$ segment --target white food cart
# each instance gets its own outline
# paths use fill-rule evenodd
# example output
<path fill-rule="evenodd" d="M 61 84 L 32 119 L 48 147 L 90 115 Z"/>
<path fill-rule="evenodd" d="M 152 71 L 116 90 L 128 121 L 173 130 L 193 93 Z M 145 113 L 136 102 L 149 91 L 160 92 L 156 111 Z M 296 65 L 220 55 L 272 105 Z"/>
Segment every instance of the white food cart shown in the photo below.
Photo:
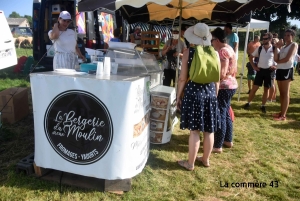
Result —
<path fill-rule="evenodd" d="M 117 70 L 108 77 L 100 77 L 95 75 L 72 71 L 56 71 L 30 74 L 34 116 L 35 144 L 35 164 L 39 167 L 53 169 L 86 176 L 110 180 L 131 178 L 141 172 L 145 165 L 149 156 L 150 134 L 150 91 L 161 85 L 162 73 L 154 56 L 134 49 L 126 48 L 111 48 L 106 53 L 112 63 L 117 64 Z"/>

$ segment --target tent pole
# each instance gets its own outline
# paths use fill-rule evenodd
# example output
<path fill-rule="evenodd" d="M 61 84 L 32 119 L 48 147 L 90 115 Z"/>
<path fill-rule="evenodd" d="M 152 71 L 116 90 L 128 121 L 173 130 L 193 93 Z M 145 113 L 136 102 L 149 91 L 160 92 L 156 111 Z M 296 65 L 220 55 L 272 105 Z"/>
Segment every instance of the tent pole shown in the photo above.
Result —
<path fill-rule="evenodd" d="M 179 16 L 179 37 L 177 46 L 177 50 L 178 50 L 180 45 L 179 42 L 181 39 L 181 32 L 182 16 L 182 0 L 179 0 L 180 15 Z M 177 95 L 178 75 L 179 65 L 179 61 L 180 57 L 178 52 L 177 61 L 176 75 L 175 78 L 175 92 Z"/>
<path fill-rule="evenodd" d="M 247 27 L 246 38 L 245 40 L 244 53 L 242 65 L 242 72 L 240 74 L 241 78 L 240 76 L 240 80 L 238 92 L 238 102 L 240 99 L 240 93 L 242 86 L 242 84 L 244 69 L 247 51 L 247 47 L 249 35 L 250 25 L 250 21 Z"/>

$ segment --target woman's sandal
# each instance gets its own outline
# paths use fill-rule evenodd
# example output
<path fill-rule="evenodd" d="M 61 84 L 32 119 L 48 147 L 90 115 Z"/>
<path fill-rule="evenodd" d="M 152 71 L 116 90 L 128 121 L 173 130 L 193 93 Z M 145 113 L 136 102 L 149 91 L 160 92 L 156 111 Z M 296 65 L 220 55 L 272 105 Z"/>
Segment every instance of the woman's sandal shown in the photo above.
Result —
<path fill-rule="evenodd" d="M 213 148 L 212 151 L 212 153 L 222 153 L 222 148 Z"/>
<path fill-rule="evenodd" d="M 233 146 L 233 142 L 230 142 L 224 141 L 223 145 L 227 148 L 232 148 Z"/>
<path fill-rule="evenodd" d="M 278 116 L 280 117 L 274 117 L 273 120 L 278 121 L 285 121 L 286 119 L 286 117 L 282 116 Z"/>
<path fill-rule="evenodd" d="M 273 119 L 274 118 L 277 118 L 281 116 L 281 113 L 274 113 L 276 114 L 272 114 Z"/>
<path fill-rule="evenodd" d="M 198 161 L 205 167 L 210 167 L 210 166 L 209 162 L 205 163 L 203 162 L 202 157 L 198 156 L 196 158 L 197 162 Z"/>
<path fill-rule="evenodd" d="M 189 164 L 187 160 L 182 160 L 178 161 L 178 164 L 182 167 L 189 171 L 193 171 L 194 170 L 194 166 Z"/>

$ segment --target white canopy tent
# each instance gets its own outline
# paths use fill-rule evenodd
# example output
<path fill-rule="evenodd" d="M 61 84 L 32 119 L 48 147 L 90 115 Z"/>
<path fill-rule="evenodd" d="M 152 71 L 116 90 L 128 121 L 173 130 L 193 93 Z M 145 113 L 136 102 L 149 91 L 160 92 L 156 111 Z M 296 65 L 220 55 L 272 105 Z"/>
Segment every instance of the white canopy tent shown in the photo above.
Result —
<path fill-rule="evenodd" d="M 248 26 L 243 27 L 233 27 L 233 30 L 236 31 L 243 32 L 247 32 L 248 27 L 249 25 L 250 27 L 249 31 L 252 31 L 254 33 L 255 31 L 266 30 L 268 31 L 269 30 L 269 26 L 270 22 L 266 21 L 259 20 L 253 19 L 251 18 L 250 24 L 246 25 Z M 210 30 L 214 30 L 213 29 L 217 28 L 217 26 L 209 26 Z M 223 28 L 222 26 L 221 28 Z"/>

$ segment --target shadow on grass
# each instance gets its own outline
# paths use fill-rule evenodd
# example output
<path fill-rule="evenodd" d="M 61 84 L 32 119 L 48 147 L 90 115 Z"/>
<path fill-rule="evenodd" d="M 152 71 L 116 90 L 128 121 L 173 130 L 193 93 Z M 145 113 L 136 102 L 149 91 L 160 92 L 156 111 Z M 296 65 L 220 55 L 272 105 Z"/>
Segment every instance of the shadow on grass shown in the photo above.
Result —
<path fill-rule="evenodd" d="M 38 191 L 47 191 L 51 192 L 55 191 L 62 192 L 59 194 L 63 197 L 64 197 L 69 193 L 91 193 L 96 191 L 100 192 L 104 192 L 104 180 L 99 181 L 99 185 L 103 186 L 103 190 L 99 189 L 97 190 L 78 187 L 65 184 L 60 184 L 60 182 L 51 181 L 47 180 L 44 180 L 43 177 L 38 177 L 34 175 L 36 174 L 28 175 L 27 175 L 23 172 L 18 173 L 16 172 L 14 167 L 10 167 L 11 171 L 10 171 L 8 179 L 3 181 L 0 181 L 0 184 L 7 187 L 10 187 L 33 191 L 37 190 Z M 64 174 L 61 176 L 64 176 L 65 172 Z"/>
<path fill-rule="evenodd" d="M 0 79 L 13 79 L 11 80 L 18 79 L 24 79 L 24 81 L 27 76 L 27 74 L 18 73 L 14 73 L 14 71 L 13 71 L 15 67 L 13 66 L 5 69 L 0 70 Z M 25 81 L 28 81 L 29 83 L 29 78 Z"/>
<path fill-rule="evenodd" d="M 300 128 L 300 122 L 298 121 L 290 121 L 286 120 L 288 121 L 283 121 L 280 123 L 275 124 L 271 124 L 272 127 L 284 130 L 291 129 L 299 130 Z"/>
<path fill-rule="evenodd" d="M 171 137 L 171 138 L 170 142 L 163 144 L 151 144 L 150 146 L 150 150 L 162 151 L 181 152 L 186 152 L 187 150 L 188 144 L 189 134 L 179 134 L 173 133 Z"/>

